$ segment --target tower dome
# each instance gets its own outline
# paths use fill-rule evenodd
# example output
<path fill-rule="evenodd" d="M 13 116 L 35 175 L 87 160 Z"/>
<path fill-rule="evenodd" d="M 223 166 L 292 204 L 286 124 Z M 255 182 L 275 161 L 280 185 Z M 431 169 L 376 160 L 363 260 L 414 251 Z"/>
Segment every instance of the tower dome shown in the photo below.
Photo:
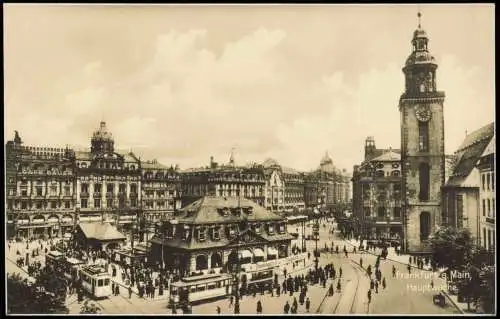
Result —
<path fill-rule="evenodd" d="M 107 153 L 114 152 L 114 140 L 112 135 L 107 129 L 105 121 L 101 121 L 100 126 L 93 134 L 91 140 L 91 153 L 102 152 Z"/>

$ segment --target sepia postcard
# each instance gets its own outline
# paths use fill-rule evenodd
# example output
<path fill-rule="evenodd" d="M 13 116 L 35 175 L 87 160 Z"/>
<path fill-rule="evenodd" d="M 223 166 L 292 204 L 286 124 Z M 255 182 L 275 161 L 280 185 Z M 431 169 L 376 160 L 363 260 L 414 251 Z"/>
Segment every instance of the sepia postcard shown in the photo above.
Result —
<path fill-rule="evenodd" d="M 8 315 L 285 315 L 406 315 L 451 316 L 496 314 L 495 67 L 494 4 L 246 4 L 4 4 L 4 148 L 6 311 Z"/>

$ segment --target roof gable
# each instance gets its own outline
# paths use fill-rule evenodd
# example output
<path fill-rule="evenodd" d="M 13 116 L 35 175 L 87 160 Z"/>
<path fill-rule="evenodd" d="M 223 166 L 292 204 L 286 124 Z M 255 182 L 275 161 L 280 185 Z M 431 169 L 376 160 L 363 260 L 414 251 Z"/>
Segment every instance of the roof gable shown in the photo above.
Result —
<path fill-rule="evenodd" d="M 242 243 L 246 244 L 251 243 L 268 243 L 269 241 L 262 236 L 249 229 L 247 229 L 234 238 L 229 241 L 228 245 L 242 244 Z"/>
<path fill-rule="evenodd" d="M 121 233 L 112 225 L 106 222 L 104 223 L 96 222 L 94 223 L 80 223 L 78 226 L 79 228 L 87 239 L 108 240 L 123 240 L 127 238 Z"/>

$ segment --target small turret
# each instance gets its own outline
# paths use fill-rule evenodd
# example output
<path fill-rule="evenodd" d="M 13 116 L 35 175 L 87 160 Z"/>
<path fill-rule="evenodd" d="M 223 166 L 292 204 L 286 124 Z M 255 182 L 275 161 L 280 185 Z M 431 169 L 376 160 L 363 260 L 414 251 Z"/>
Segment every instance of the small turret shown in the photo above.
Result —
<path fill-rule="evenodd" d="M 376 147 L 374 137 L 372 136 L 368 136 L 365 141 L 365 160 L 369 159 L 371 157 L 375 154 Z"/>

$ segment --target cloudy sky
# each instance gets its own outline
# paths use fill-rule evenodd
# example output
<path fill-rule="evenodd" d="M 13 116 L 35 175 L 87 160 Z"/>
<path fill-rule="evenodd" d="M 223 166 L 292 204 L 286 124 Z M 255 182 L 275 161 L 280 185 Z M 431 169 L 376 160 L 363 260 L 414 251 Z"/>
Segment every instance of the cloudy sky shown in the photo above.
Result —
<path fill-rule="evenodd" d="M 11 139 L 17 129 L 26 145 L 89 147 L 91 134 L 104 119 L 115 138 L 115 147 L 122 149 L 131 149 L 145 159 L 155 158 L 168 165 L 178 163 L 183 168 L 207 165 L 212 154 L 218 162 L 227 162 L 231 148 L 235 147 L 236 161 L 241 164 L 273 157 L 283 165 L 304 170 L 314 169 L 327 149 L 337 168 L 345 168 L 349 171 L 362 160 L 365 136 L 374 136 L 378 147 L 400 148 L 400 119 L 397 105 L 404 86 L 402 67 L 411 50 L 411 37 L 418 23 L 416 5 L 280 6 L 41 6 L 8 4 L 4 6 L 5 141 Z M 451 153 L 459 146 L 465 134 L 494 120 L 494 7 L 490 5 L 422 5 L 422 25 L 430 37 L 429 47 L 439 63 L 437 77 L 438 89 L 445 91 L 445 136 L 447 153 Z"/>

